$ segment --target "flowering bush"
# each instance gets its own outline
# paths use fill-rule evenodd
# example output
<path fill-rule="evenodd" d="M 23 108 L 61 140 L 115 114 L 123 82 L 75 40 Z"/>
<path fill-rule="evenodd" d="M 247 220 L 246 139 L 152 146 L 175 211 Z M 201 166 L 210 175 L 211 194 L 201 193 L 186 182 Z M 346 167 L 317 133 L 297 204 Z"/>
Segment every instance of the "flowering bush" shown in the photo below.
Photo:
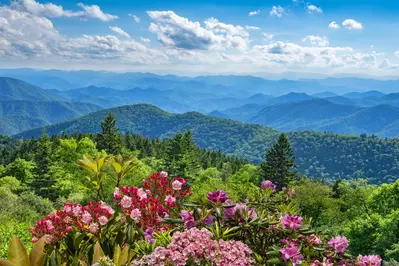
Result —
<path fill-rule="evenodd" d="M 272 265 L 281 264 L 290 265 L 333 266 L 338 265 L 381 266 L 381 257 L 373 255 L 355 257 L 347 253 L 349 242 L 344 236 L 328 236 L 322 232 L 315 232 L 311 227 L 308 220 L 298 215 L 296 207 L 290 200 L 296 191 L 285 188 L 276 192 L 276 187 L 271 181 L 263 181 L 255 196 L 240 202 L 233 202 L 224 190 L 220 190 L 208 193 L 207 198 L 200 202 L 186 203 L 186 199 L 191 193 L 189 186 L 184 178 L 176 177 L 170 178 L 166 172 L 159 172 L 152 175 L 142 182 L 142 187 L 126 187 L 116 188 L 113 195 L 116 211 L 104 202 L 90 202 L 86 205 L 66 203 L 64 209 L 48 215 L 31 228 L 34 242 L 44 236 L 48 254 L 55 251 L 59 262 L 71 263 L 78 260 L 83 261 L 99 256 L 96 252 L 96 247 L 102 247 L 102 260 L 94 261 L 101 265 L 109 258 L 118 257 L 122 246 L 124 251 L 124 261 L 130 261 L 130 265 Z"/>

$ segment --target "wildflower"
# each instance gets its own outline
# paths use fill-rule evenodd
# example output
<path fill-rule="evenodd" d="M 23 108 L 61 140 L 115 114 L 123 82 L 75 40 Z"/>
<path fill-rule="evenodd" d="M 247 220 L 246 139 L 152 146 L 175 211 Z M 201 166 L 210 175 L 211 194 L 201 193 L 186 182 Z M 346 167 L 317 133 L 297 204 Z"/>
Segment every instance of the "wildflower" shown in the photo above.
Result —
<path fill-rule="evenodd" d="M 334 237 L 328 242 L 328 243 L 331 248 L 334 248 L 335 252 L 338 253 L 343 253 L 347 250 L 348 246 L 349 246 L 348 241 L 346 237 L 338 236 Z"/>
<path fill-rule="evenodd" d="M 314 234 L 311 234 L 308 238 L 308 240 L 307 238 L 309 244 L 313 245 L 317 245 L 321 244 L 321 241 L 319 237 L 318 239 L 318 236 Z"/>
<path fill-rule="evenodd" d="M 137 190 L 137 195 L 139 198 L 141 202 L 143 199 L 147 199 L 147 195 L 145 191 L 141 188 Z"/>
<path fill-rule="evenodd" d="M 282 219 L 282 227 L 286 229 L 288 229 L 295 230 L 300 228 L 302 224 L 303 218 L 299 216 L 293 216 L 285 215 Z"/>
<path fill-rule="evenodd" d="M 165 171 L 161 171 L 160 173 L 160 177 L 163 178 L 167 178 L 168 177 L 168 173 Z"/>
<path fill-rule="evenodd" d="M 108 223 L 108 218 L 104 216 L 100 216 L 98 219 L 99 223 L 102 225 L 104 225 Z"/>
<path fill-rule="evenodd" d="M 120 189 L 117 187 L 115 187 L 114 194 L 113 192 L 114 199 L 119 200 L 121 199 Z"/>
<path fill-rule="evenodd" d="M 154 242 L 153 236 L 154 230 L 151 228 L 149 228 L 145 230 L 144 234 L 145 240 L 151 244 L 155 243 Z"/>
<path fill-rule="evenodd" d="M 209 192 L 207 196 L 207 197 L 210 202 L 217 203 L 225 203 L 228 199 L 228 197 L 225 191 L 221 190 L 219 190 L 215 192 Z"/>
<path fill-rule="evenodd" d="M 98 224 L 97 223 L 94 223 L 90 224 L 89 228 L 89 232 L 95 235 L 96 234 L 99 232 L 100 228 Z"/>
<path fill-rule="evenodd" d="M 269 180 L 265 180 L 261 182 L 261 186 L 262 190 L 269 189 L 273 190 L 271 191 L 274 192 L 276 191 L 276 185 L 274 184 Z"/>
<path fill-rule="evenodd" d="M 214 218 L 213 216 L 209 214 L 208 216 L 203 219 L 205 220 L 203 220 L 206 225 L 211 226 L 214 222 Z"/>

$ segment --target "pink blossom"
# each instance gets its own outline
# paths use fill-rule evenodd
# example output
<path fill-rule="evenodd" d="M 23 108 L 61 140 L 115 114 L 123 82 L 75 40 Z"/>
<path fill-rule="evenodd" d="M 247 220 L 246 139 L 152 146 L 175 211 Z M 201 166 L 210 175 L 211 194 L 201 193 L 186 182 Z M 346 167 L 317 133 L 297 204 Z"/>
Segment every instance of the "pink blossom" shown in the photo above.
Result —
<path fill-rule="evenodd" d="M 89 232 L 93 234 L 97 234 L 99 232 L 99 228 L 100 229 L 98 224 L 97 223 L 93 223 L 91 224 L 90 224 L 89 228 Z"/>
<path fill-rule="evenodd" d="M 225 191 L 221 190 L 219 190 L 215 192 L 209 192 L 207 196 L 208 200 L 213 203 L 225 203 L 228 199 L 228 197 Z"/>
<path fill-rule="evenodd" d="M 172 187 L 174 191 L 175 190 L 178 191 L 182 189 L 182 187 L 183 183 L 178 180 L 176 180 L 172 183 Z"/>
<path fill-rule="evenodd" d="M 313 245 L 317 245 L 321 244 L 321 241 L 319 237 L 318 239 L 318 236 L 314 234 L 311 234 L 308 238 L 308 242 Z"/>
<path fill-rule="evenodd" d="M 132 198 L 128 196 L 125 195 L 125 197 L 124 195 L 120 203 L 123 208 L 130 208 L 132 204 Z"/>
<path fill-rule="evenodd" d="M 274 192 L 276 191 L 276 185 L 272 183 L 273 182 L 269 180 L 265 180 L 261 182 L 261 186 L 262 190 L 269 189 L 273 190 L 271 191 Z"/>
<path fill-rule="evenodd" d="M 377 255 L 369 255 L 367 256 L 359 256 L 358 259 L 359 262 L 359 266 L 380 266 L 381 264 L 381 257 Z"/>
<path fill-rule="evenodd" d="M 114 194 L 113 192 L 114 199 L 119 200 L 121 199 L 120 189 L 117 187 L 115 187 Z"/>
<path fill-rule="evenodd" d="M 287 248 L 284 248 L 280 249 L 280 252 L 285 263 L 287 263 L 288 260 L 291 260 L 293 266 L 300 265 L 302 262 L 303 256 L 299 251 L 297 246 L 291 243 Z"/>
<path fill-rule="evenodd" d="M 83 223 L 88 224 L 92 221 L 92 216 L 87 212 L 85 212 L 82 216 L 81 220 Z"/>
<path fill-rule="evenodd" d="M 39 239 L 37 237 L 33 237 L 32 240 L 33 243 L 36 243 Z"/>
<path fill-rule="evenodd" d="M 193 211 L 189 212 L 191 211 L 182 210 L 181 212 L 181 216 L 184 223 L 184 226 L 187 228 L 191 228 L 195 226 L 197 224 L 194 219 Z"/>
<path fill-rule="evenodd" d="M 108 218 L 104 216 L 100 216 L 98 219 L 98 220 L 100 224 L 100 225 L 104 225 L 108 223 Z"/>
<path fill-rule="evenodd" d="M 303 218 L 299 216 L 293 216 L 285 215 L 282 219 L 282 227 L 286 229 L 288 229 L 295 230 L 300 228 L 302 224 Z"/>
<path fill-rule="evenodd" d="M 140 210 L 136 208 L 137 209 L 133 209 L 130 214 L 130 216 L 133 220 L 137 222 L 138 221 L 139 221 L 142 216 L 141 212 Z"/>
<path fill-rule="evenodd" d="M 168 176 L 168 172 L 164 171 L 161 171 L 160 173 L 160 177 L 163 178 L 167 178 Z"/>
<path fill-rule="evenodd" d="M 175 207 L 176 203 L 176 198 L 170 195 L 168 195 L 165 197 L 165 201 L 168 207 L 173 208 Z"/>
<path fill-rule="evenodd" d="M 335 252 L 338 253 L 343 253 L 347 250 L 348 246 L 349 246 L 348 241 L 346 237 L 338 236 L 334 237 L 328 242 L 328 243 L 331 248 L 334 248 Z"/>
<path fill-rule="evenodd" d="M 137 190 L 137 194 L 141 202 L 143 199 L 147 199 L 147 195 L 145 191 L 141 188 Z"/>

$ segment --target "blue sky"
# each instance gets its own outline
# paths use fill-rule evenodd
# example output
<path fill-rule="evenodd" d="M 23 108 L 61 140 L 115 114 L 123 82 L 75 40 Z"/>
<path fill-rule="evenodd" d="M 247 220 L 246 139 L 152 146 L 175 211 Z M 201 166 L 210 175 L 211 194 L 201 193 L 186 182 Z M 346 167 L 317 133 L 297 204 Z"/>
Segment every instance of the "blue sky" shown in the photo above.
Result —
<path fill-rule="evenodd" d="M 293 72 L 305 73 L 369 75 L 382 76 L 397 75 L 399 67 L 399 36 L 397 32 L 399 24 L 399 1 L 355 0 L 321 0 L 220 1 L 160 1 L 92 0 L 88 1 L 0 0 L 0 67 L 26 67 L 72 69 L 101 69 L 115 71 L 145 71 L 182 74 L 229 73 L 255 74 Z"/>

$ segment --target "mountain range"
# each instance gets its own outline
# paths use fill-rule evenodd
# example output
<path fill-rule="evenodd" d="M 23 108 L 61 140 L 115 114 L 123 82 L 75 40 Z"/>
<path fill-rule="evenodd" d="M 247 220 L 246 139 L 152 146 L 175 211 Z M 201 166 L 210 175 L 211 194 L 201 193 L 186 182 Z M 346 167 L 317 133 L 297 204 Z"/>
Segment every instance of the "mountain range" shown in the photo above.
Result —
<path fill-rule="evenodd" d="M 144 104 L 117 107 L 98 111 L 67 121 L 45 127 L 47 134 L 52 135 L 80 133 L 95 133 L 101 130 L 100 123 L 110 112 L 116 116 L 118 126 L 123 134 L 127 132 L 151 138 L 162 138 L 174 136 L 178 132 L 192 131 L 195 142 L 201 147 L 214 150 L 220 150 L 229 154 L 233 154 L 257 163 L 262 160 L 265 152 L 270 146 L 280 133 L 273 129 L 257 124 L 248 124 L 228 119 L 214 117 L 195 112 L 190 112 L 182 114 L 173 114 L 162 110 L 152 105 Z M 312 177 L 333 178 L 343 177 L 347 178 L 356 177 L 364 177 L 372 179 L 372 183 L 391 182 L 399 173 L 399 169 L 396 165 L 399 157 L 399 139 L 382 139 L 375 137 L 359 136 L 329 133 L 319 133 L 312 131 L 292 132 L 287 133 L 292 143 L 297 159 L 298 168 L 301 173 Z M 44 128 L 38 128 L 15 135 L 19 138 L 28 138 L 41 136 Z"/>

